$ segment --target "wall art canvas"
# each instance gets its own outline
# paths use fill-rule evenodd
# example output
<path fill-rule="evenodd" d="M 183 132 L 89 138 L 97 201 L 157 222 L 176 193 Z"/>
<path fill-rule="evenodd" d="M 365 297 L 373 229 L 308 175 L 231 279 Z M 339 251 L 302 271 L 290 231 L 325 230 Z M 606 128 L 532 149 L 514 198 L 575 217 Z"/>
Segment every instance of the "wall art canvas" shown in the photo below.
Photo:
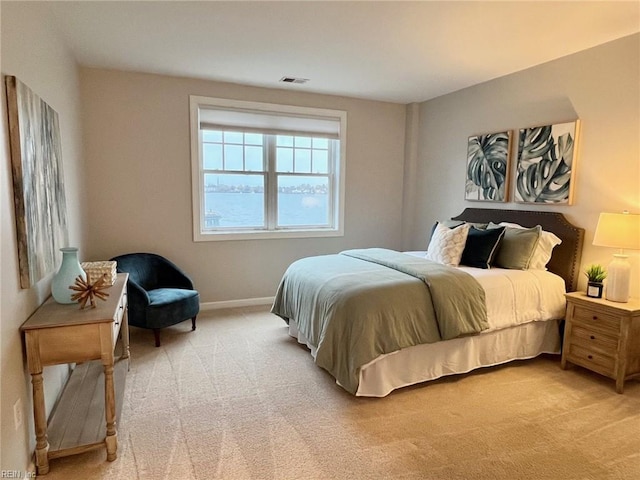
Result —
<path fill-rule="evenodd" d="M 563 205 L 572 205 L 572 200 L 577 158 L 578 141 L 580 122 L 577 120 L 572 122 L 520 129 L 515 174 L 515 201 L 525 203 Z"/>
<path fill-rule="evenodd" d="M 18 248 L 20 283 L 22 288 L 29 288 L 55 269 L 60 256 L 59 249 L 68 245 L 68 236 L 61 142 L 58 115 L 49 105 L 14 76 L 6 76 L 5 81 L 6 85 L 13 184 Z"/>
<path fill-rule="evenodd" d="M 466 200 L 497 202 L 505 202 L 507 198 L 507 188 L 512 131 L 493 133 L 469 137 L 468 142 L 465 197 Z"/>

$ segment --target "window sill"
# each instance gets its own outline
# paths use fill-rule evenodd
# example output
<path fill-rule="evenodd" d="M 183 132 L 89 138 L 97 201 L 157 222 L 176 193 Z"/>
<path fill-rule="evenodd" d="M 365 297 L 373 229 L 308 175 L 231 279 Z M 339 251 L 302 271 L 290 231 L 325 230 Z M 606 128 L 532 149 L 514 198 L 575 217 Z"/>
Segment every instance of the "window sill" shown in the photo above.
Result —
<path fill-rule="evenodd" d="M 224 232 L 194 233 L 194 242 L 221 241 L 250 240 L 282 239 L 305 238 L 341 237 L 345 235 L 342 229 L 310 230 L 295 230 L 264 231 Z"/>

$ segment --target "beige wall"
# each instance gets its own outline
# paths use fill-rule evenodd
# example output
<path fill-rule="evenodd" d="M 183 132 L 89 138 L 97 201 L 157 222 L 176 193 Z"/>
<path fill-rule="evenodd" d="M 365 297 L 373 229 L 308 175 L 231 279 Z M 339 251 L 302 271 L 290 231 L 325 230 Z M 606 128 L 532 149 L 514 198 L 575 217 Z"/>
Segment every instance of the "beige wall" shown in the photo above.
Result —
<path fill-rule="evenodd" d="M 1 42 L 2 102 L 0 144 L 4 161 L 0 170 L 1 220 L 1 305 L 0 328 L 1 381 L 0 396 L 1 415 L 0 470 L 24 470 L 29 463 L 35 440 L 32 433 L 32 409 L 29 377 L 27 373 L 19 327 L 44 300 L 50 293 L 51 274 L 30 289 L 21 289 L 19 283 L 17 249 L 7 123 L 4 75 L 15 75 L 51 106 L 59 114 L 70 243 L 84 251 L 85 209 L 82 204 L 84 168 L 81 152 L 81 137 L 79 101 L 79 77 L 75 63 L 59 38 L 49 27 L 49 23 L 38 6 L 2 2 Z M 46 367 L 44 373 L 47 411 L 51 409 L 68 374 L 68 367 Z M 18 430 L 14 430 L 13 405 L 19 398 L 22 402 L 25 422 Z"/>
<path fill-rule="evenodd" d="M 425 249 L 427 233 L 435 221 L 459 214 L 465 207 L 527 209 L 531 206 L 516 203 L 492 204 L 464 201 L 467 138 L 474 135 L 524 127 L 582 119 L 582 134 L 574 201 L 574 206 L 554 207 L 535 206 L 531 209 L 558 211 L 564 213 L 569 220 L 586 230 L 582 262 L 584 266 L 597 262 L 608 265 L 615 250 L 591 245 L 599 213 L 629 211 L 640 214 L 640 35 L 636 34 L 598 47 L 420 104 L 420 123 L 415 183 L 404 188 L 416 190 L 415 213 L 404 220 L 411 226 L 405 248 Z M 629 256 L 633 267 L 632 290 L 633 296 L 640 296 L 639 265 L 638 251 Z M 582 274 L 580 288 L 585 288 L 586 279 Z"/>
<path fill-rule="evenodd" d="M 260 298 L 273 296 L 283 272 L 292 261 L 305 256 L 336 252 L 347 248 L 373 246 L 400 248 L 403 178 L 405 105 L 302 93 L 296 87 L 288 90 L 267 89 L 183 78 L 95 69 L 81 69 L 83 115 L 88 173 L 86 178 L 90 216 L 88 254 L 91 260 L 106 259 L 118 254 L 137 251 L 152 251 L 171 258 L 191 275 L 204 303 Z M 343 110 L 347 111 L 345 237 L 314 239 L 288 239 L 197 242 L 192 241 L 189 110 L 189 98 L 191 94 L 198 95 Z"/>

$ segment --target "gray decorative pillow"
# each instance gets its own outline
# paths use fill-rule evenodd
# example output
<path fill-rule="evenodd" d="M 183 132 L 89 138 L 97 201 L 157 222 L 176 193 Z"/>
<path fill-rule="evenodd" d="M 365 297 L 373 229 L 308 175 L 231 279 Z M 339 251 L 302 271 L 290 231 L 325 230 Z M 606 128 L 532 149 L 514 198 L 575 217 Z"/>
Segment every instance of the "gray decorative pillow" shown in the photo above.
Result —
<path fill-rule="evenodd" d="M 528 269 L 531 259 L 538 244 L 542 231 L 540 226 L 529 228 L 519 228 L 505 227 L 505 232 L 497 252 L 491 265 L 499 268 L 524 270 Z M 487 228 L 500 228 L 500 226 L 492 223 Z"/>
<path fill-rule="evenodd" d="M 528 269 L 537 269 L 546 270 L 546 266 L 549 262 L 551 258 L 553 250 L 556 246 L 562 243 L 562 240 L 553 233 L 542 229 L 541 235 L 537 246 L 533 253 Z M 499 226 L 503 226 L 517 228 L 527 228 L 517 224 L 504 222 L 500 222 Z"/>

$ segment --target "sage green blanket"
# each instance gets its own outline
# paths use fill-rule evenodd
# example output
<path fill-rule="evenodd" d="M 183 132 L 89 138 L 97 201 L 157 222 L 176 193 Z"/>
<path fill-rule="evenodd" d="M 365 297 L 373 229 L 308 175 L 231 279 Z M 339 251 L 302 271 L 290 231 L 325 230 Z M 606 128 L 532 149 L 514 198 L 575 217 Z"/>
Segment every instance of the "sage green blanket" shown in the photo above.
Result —
<path fill-rule="evenodd" d="M 279 286 L 271 312 L 285 319 L 295 319 L 299 330 L 316 350 L 315 362 L 332 374 L 341 386 L 354 395 L 358 388 L 360 368 L 381 355 L 419 344 L 430 343 L 476 333 L 488 328 L 484 290 L 473 277 L 457 269 L 391 250 L 375 248 L 343 251 L 339 254 L 310 257 L 296 261 L 287 269 Z"/>

